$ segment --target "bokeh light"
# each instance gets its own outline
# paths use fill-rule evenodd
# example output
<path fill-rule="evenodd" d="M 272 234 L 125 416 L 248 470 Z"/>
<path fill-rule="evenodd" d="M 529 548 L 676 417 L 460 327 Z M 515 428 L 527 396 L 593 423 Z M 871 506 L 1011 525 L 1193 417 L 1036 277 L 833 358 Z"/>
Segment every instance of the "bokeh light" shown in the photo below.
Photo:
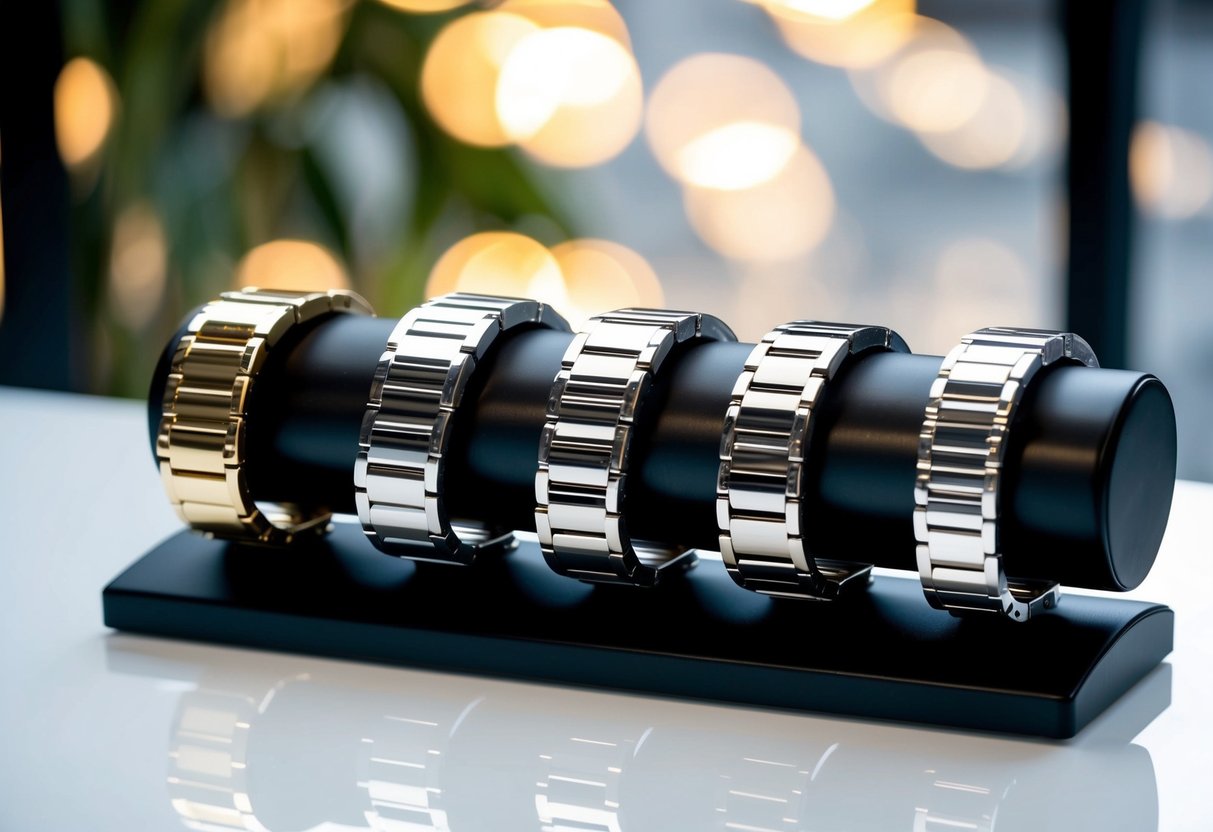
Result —
<path fill-rule="evenodd" d="M 350 282 L 345 269 L 333 253 L 318 244 L 304 240 L 280 239 L 257 246 L 248 252 L 236 266 L 236 286 L 241 287 L 255 287 L 265 289 L 312 291 L 350 288 Z"/>
<path fill-rule="evenodd" d="M 78 57 L 72 59 L 64 66 L 57 79 L 54 88 L 55 133 L 59 153 L 65 165 L 70 168 L 79 168 L 92 160 L 102 148 L 113 125 L 117 103 L 117 95 L 114 82 L 104 68 L 90 59 Z"/>
<path fill-rule="evenodd" d="M 1023 137 L 1014 156 L 1001 165 L 1001 169 L 1012 170 L 1023 169 L 1036 162 L 1051 162 L 1059 156 L 1065 144 L 1068 132 L 1068 105 L 1057 89 L 1037 78 L 1026 76 L 1000 66 L 994 73 L 1013 84 L 1025 107 L 1025 128 Z"/>
<path fill-rule="evenodd" d="M 617 41 L 630 51 L 631 47 L 629 34 L 623 18 L 608 0 L 506 0 L 495 7 L 497 11 L 508 12 L 525 17 L 543 28 L 576 27 L 600 33 Z"/>
<path fill-rule="evenodd" d="M 822 64 L 859 69 L 874 66 L 887 58 L 905 43 L 915 29 L 916 0 L 763 0 L 759 0 L 776 25 L 782 38 L 790 49 L 809 59 Z"/>
<path fill-rule="evenodd" d="M 228 0 L 217 14 L 206 36 L 203 59 L 203 87 L 212 108 L 222 116 L 239 117 L 249 113 L 272 99 L 294 95 L 310 87 L 331 62 L 340 44 L 349 0 Z"/>
<path fill-rule="evenodd" d="M 683 182 L 691 185 L 731 190 L 748 188 L 769 180 L 779 173 L 791 158 L 799 144 L 799 136 L 783 128 L 752 121 L 741 121 L 719 127 L 689 142 L 679 153 L 677 166 Z"/>
<path fill-rule="evenodd" d="M 622 18 L 606 0 L 584 0 L 564 3 L 553 0 L 510 0 L 493 11 L 474 13 L 455 20 L 438 34 L 424 60 L 421 83 L 423 101 L 437 123 L 448 133 L 466 143 L 489 148 L 515 144 L 538 161 L 558 167 L 583 167 L 601 163 L 620 153 L 638 132 L 643 109 L 642 83 Z"/>
<path fill-rule="evenodd" d="M 537 241 L 524 235 L 511 232 L 481 232 L 465 238 L 446 251 L 440 258 L 430 273 L 425 292 L 427 298 L 458 291 L 540 299 L 562 310 L 566 304 L 566 296 L 561 269 L 551 251 Z"/>
<path fill-rule="evenodd" d="M 777 325 L 794 320 L 847 321 L 845 298 L 842 293 L 832 290 L 820 279 L 803 273 L 799 268 L 792 270 L 776 265 L 756 265 L 741 270 L 732 304 L 728 311 L 727 321 L 740 340 L 757 342 Z"/>
<path fill-rule="evenodd" d="M 976 236 L 954 240 L 942 249 L 934 266 L 933 287 L 925 296 L 919 290 L 917 306 L 923 307 L 923 297 L 930 297 L 923 316 L 930 327 L 925 337 L 914 342 L 918 348 L 930 352 L 946 353 L 965 333 L 987 326 L 1041 326 L 1041 302 L 1027 266 L 1021 257 L 1005 243 L 992 238 Z"/>
<path fill-rule="evenodd" d="M 840 21 L 852 17 L 864 9 L 873 5 L 876 0 L 764 0 L 769 7 L 782 9 L 788 12 L 798 13 L 835 21 Z"/>
<path fill-rule="evenodd" d="M 426 107 L 436 122 L 449 134 L 465 143 L 486 147 L 504 146 L 512 140 L 501 125 L 497 112 L 497 87 L 502 68 L 518 43 L 528 36 L 540 32 L 540 27 L 528 19 L 514 14 L 493 11 L 468 14 L 447 25 L 433 41 L 425 57 L 421 77 L 421 92 Z"/>
<path fill-rule="evenodd" d="M 809 252 L 821 242 L 830 228 L 835 209 L 834 193 L 829 177 L 821 163 L 810 150 L 801 146 L 778 176 L 751 188 L 740 190 L 688 187 L 684 190 L 684 207 L 691 225 L 705 243 L 725 257 L 741 261 L 766 262 L 789 260 Z"/>
<path fill-rule="evenodd" d="M 670 175 L 687 186 L 728 190 L 747 189 L 773 179 L 788 165 L 799 147 L 800 112 L 794 97 L 783 81 L 769 67 L 748 57 L 706 52 L 686 59 L 670 70 L 652 91 L 646 117 L 646 136 L 656 158 Z"/>
<path fill-rule="evenodd" d="M 662 307 L 664 303 L 662 287 L 654 270 L 643 257 L 628 247 L 611 241 L 596 239 L 574 239 L 552 247 L 551 252 L 560 268 L 564 280 L 567 302 L 559 310 L 577 330 L 592 316 L 602 312 L 625 307 Z"/>
<path fill-rule="evenodd" d="M 989 83 L 990 74 L 976 50 L 965 36 L 953 28 L 933 19 L 920 17 L 914 22 L 911 38 L 884 62 L 869 71 L 851 71 L 850 76 L 854 87 L 861 100 L 878 116 L 918 133 L 935 133 L 955 130 L 975 116 L 983 103 Z"/>
<path fill-rule="evenodd" d="M 130 330 L 140 330 L 150 322 L 159 308 L 165 292 L 167 264 L 167 243 L 164 228 L 153 207 L 148 202 L 138 202 L 121 211 L 115 224 L 110 253 L 109 281 L 107 291 L 109 306 L 115 318 Z"/>
<path fill-rule="evenodd" d="M 1213 150 L 1207 140 L 1192 131 L 1153 121 L 1146 121 L 1137 125 L 1132 136 L 1129 165 L 1131 185 L 1137 203 L 1146 214 L 1166 219 L 1186 219 L 1198 214 L 1213 202 Z"/>
<path fill-rule="evenodd" d="M 989 77 L 977 56 L 965 53 L 941 50 L 925 50 L 910 56 L 898 63 L 889 76 L 888 99 L 892 113 L 905 126 L 917 132 L 943 132 L 953 130 L 975 115 L 983 102 Z"/>
<path fill-rule="evenodd" d="M 433 14 L 451 10 L 467 4 L 471 0 L 379 0 L 383 4 L 401 11 L 417 14 Z"/>
<path fill-rule="evenodd" d="M 930 152 L 943 161 L 955 167 L 972 170 L 996 168 L 1010 164 L 1020 156 L 1028 139 L 1029 115 L 1023 96 L 1012 82 L 999 74 L 990 73 L 986 91 L 977 110 L 967 119 L 952 130 L 920 133 L 918 138 Z"/>
<path fill-rule="evenodd" d="M 518 42 L 502 68 L 496 92 L 496 111 L 506 134 L 531 156 L 547 164 L 564 167 L 582 167 L 598 164 L 616 156 L 632 141 L 639 129 L 643 110 L 643 93 L 639 70 L 631 53 L 614 38 L 580 27 L 557 27 L 533 33 Z"/>

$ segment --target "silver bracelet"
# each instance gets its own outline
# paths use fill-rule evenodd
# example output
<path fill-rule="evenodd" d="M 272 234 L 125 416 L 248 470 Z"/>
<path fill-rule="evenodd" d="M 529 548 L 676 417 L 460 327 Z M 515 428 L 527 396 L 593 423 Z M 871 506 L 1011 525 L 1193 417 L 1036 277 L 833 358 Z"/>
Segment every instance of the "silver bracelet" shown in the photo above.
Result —
<path fill-rule="evenodd" d="M 635 309 L 625 309 L 591 318 L 587 330 L 578 334 L 566 352 L 550 396 L 546 422 L 540 443 L 536 490 L 536 529 L 547 563 L 557 573 L 590 582 L 652 586 L 666 570 L 689 568 L 695 560 L 695 550 L 635 544 L 628 534 L 623 510 L 634 420 L 664 359 L 677 344 L 694 339 L 735 340 L 733 333 L 717 318 L 696 313 Z"/>
<path fill-rule="evenodd" d="M 987 328 L 969 334 L 945 358 L 930 392 L 919 443 L 914 516 L 918 568 L 925 596 L 932 606 L 958 615 L 970 612 L 998 613 L 1016 621 L 1026 621 L 1033 613 L 1056 606 L 1061 592 L 1055 581 L 1010 581 L 1004 572 L 999 536 L 1002 472 L 1008 438 L 1023 391 L 1040 368 L 1063 361 L 1097 368 L 1097 359 L 1087 343 L 1071 333 L 1009 328 Z"/>
<path fill-rule="evenodd" d="M 780 597 L 824 600 L 868 584 L 871 565 L 811 557 L 803 538 L 802 494 L 805 463 L 818 404 L 829 382 L 850 357 L 871 350 L 910 351 L 899 335 L 885 327 L 794 321 L 771 330 L 752 351 L 736 383 L 725 419 L 717 491 L 717 517 L 721 554 L 728 573 L 739 586 L 764 594 Z"/>
<path fill-rule="evenodd" d="M 393 330 L 374 375 L 354 470 L 355 500 L 359 519 L 369 539 L 384 552 L 418 560 L 469 565 L 479 551 L 513 545 L 512 530 L 491 528 L 471 523 L 453 523 L 446 512 L 443 484 L 446 457 L 451 438 L 451 421 L 480 359 L 499 335 L 518 326 L 541 326 L 568 331 L 568 324 L 551 308 L 535 301 L 457 293 L 433 299 L 405 315 Z"/>

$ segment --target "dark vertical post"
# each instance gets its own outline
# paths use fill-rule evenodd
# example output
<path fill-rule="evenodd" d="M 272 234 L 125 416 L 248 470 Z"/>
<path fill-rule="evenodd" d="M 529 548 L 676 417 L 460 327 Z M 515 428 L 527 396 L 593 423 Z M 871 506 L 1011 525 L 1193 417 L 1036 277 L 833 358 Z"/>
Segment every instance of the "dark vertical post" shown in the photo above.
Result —
<path fill-rule="evenodd" d="M 66 174 L 58 156 L 54 132 L 53 87 L 63 62 L 59 3 L 6 3 L 0 6 L 0 76 L 6 80 L 0 98 L 0 196 L 3 218 L 4 270 L 4 300 L 0 328 L 0 384 L 66 389 L 78 386 L 71 361 L 73 307 L 69 261 L 69 194 Z"/>
<path fill-rule="evenodd" d="M 1127 361 L 1128 304 L 1134 213 L 1128 170 L 1129 147 L 1137 110 L 1137 83 L 1145 0 L 1112 0 L 1094 5 L 1076 0 L 1061 0 L 1061 13 L 1068 68 L 1069 140 L 1067 155 L 1067 180 L 1069 205 L 1067 329 L 1080 333 L 1091 344 L 1105 367 L 1124 367 Z"/>

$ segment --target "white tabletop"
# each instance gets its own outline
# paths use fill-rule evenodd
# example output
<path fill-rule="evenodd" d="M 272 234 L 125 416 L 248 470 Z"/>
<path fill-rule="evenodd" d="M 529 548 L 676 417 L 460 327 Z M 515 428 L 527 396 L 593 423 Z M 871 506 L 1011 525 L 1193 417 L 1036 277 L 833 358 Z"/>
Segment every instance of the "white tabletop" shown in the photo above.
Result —
<path fill-rule="evenodd" d="M 1177 611 L 1176 648 L 1170 659 L 1074 740 L 1058 743 L 563 688 L 118 635 L 101 625 L 100 592 L 105 583 L 152 545 L 179 528 L 151 462 L 143 407 L 138 403 L 0 388 L 0 652 L 6 664 L 0 676 L 0 830 L 271 829 L 632 830 L 853 830 L 1207 830 L 1213 827 L 1209 772 L 1213 770 L 1213 602 L 1213 485 L 1180 482 L 1158 566 L 1133 597 L 1168 603 Z"/>

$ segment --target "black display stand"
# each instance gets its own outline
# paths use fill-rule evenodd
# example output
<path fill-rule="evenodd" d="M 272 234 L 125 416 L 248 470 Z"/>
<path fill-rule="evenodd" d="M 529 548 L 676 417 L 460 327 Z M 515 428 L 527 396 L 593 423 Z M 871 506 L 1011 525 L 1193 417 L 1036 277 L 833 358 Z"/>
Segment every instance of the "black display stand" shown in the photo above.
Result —
<path fill-rule="evenodd" d="M 1069 594 L 1055 610 L 1022 626 L 992 615 L 961 620 L 929 607 L 915 579 L 878 577 L 868 592 L 839 603 L 778 601 L 741 589 L 707 556 L 692 572 L 655 590 L 587 585 L 552 573 L 534 543 L 463 569 L 385 557 L 371 546 L 356 523 L 344 522 L 325 539 L 287 550 L 228 544 L 185 532 L 168 539 L 123 573 L 103 592 L 106 624 L 132 632 L 555 682 L 1057 738 L 1071 737 L 1157 665 L 1172 649 L 1174 614 L 1162 605 Z M 1129 591 L 1144 579 L 1156 557 L 1169 514 L 1176 458 L 1174 407 L 1163 384 L 1150 374 L 1059 365 L 1041 372 L 1021 403 L 1006 453 L 1000 523 L 1006 574 L 1094 589 Z M 941 357 L 874 352 L 842 369 L 815 412 L 801 507 L 806 544 L 817 554 L 902 570 L 916 569 L 913 492 L 924 409 Z M 252 498 L 353 511 L 352 469 L 372 375 L 394 321 L 338 314 L 292 330 L 272 352 L 249 396 L 247 481 Z M 648 417 L 637 420 L 625 513 L 635 538 L 715 550 L 720 434 L 731 390 L 752 346 L 728 341 L 690 344 L 670 359 L 649 393 Z M 450 514 L 513 529 L 534 529 L 534 468 L 550 390 L 572 333 L 532 328 L 505 336 L 481 361 L 453 424 L 444 485 Z M 149 392 L 148 429 L 154 446 L 169 367 L 181 330 L 167 346 Z"/>
<path fill-rule="evenodd" d="M 555 682 L 1056 738 L 1070 738 L 1156 666 L 1172 649 L 1174 613 L 1161 604 L 1068 595 L 1056 611 L 1023 626 L 995 618 L 960 620 L 929 608 L 915 579 L 877 577 L 867 596 L 845 605 L 773 600 L 735 587 L 720 564 L 705 560 L 680 580 L 654 591 L 586 585 L 551 573 L 533 542 L 473 570 L 421 564 L 385 557 L 372 548 L 356 525 L 338 522 L 332 535 L 307 548 L 279 550 L 222 543 L 186 531 L 167 539 L 113 581 L 103 592 L 105 624 L 138 633 Z"/>

